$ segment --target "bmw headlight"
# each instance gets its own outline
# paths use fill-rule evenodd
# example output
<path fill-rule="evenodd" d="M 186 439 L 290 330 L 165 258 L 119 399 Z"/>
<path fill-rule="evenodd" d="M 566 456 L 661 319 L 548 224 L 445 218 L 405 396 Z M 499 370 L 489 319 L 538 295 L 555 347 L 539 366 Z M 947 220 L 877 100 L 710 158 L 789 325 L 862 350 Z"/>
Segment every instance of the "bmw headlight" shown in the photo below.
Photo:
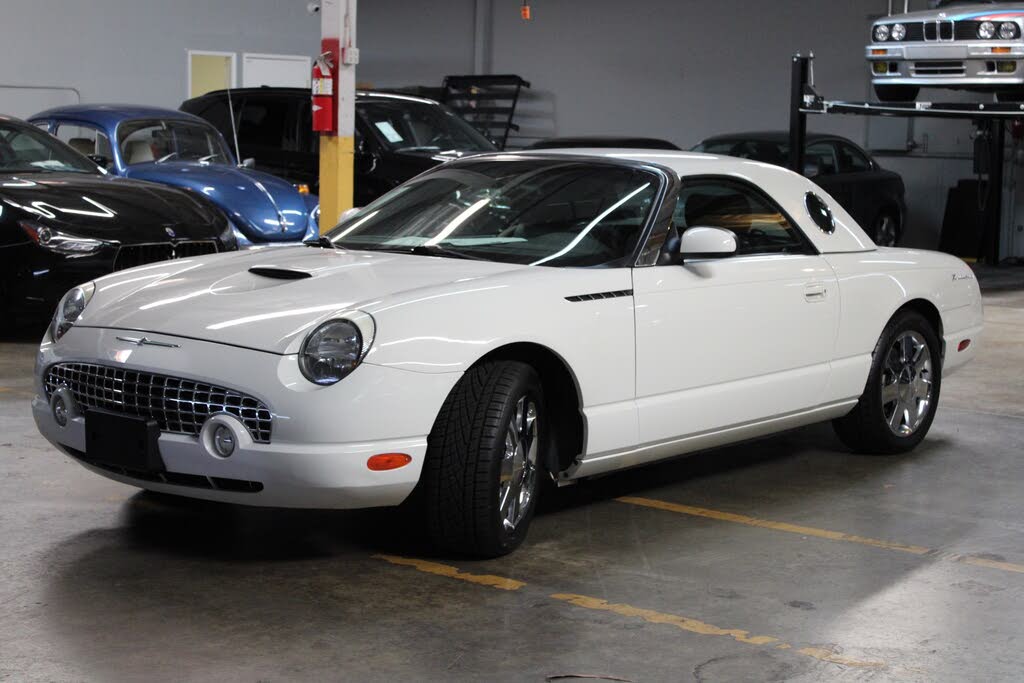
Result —
<path fill-rule="evenodd" d="M 30 221 L 20 221 L 19 225 L 32 241 L 44 248 L 58 253 L 72 255 L 93 253 L 109 243 L 101 240 L 79 237 Z"/>
<path fill-rule="evenodd" d="M 978 37 L 984 39 L 992 39 L 996 34 L 996 27 L 994 23 L 990 21 L 985 21 L 980 24 L 978 28 Z"/>
<path fill-rule="evenodd" d="M 892 25 L 890 31 L 890 35 L 893 41 L 902 41 L 906 36 L 906 25 L 899 23 Z"/>
<path fill-rule="evenodd" d="M 1004 40 L 1011 40 L 1019 37 L 1020 33 L 1019 26 L 1013 22 L 1003 22 L 999 28 L 999 37 Z"/>
<path fill-rule="evenodd" d="M 72 289 L 63 296 L 59 303 L 51 325 L 51 335 L 54 341 L 59 340 L 74 324 L 84 311 L 95 291 L 95 285 L 90 282 Z"/>
<path fill-rule="evenodd" d="M 309 333 L 303 342 L 299 352 L 299 364 L 302 374 L 310 381 L 316 384 L 326 386 L 335 384 L 355 370 L 368 352 L 373 340 L 374 331 L 372 318 L 365 314 L 358 314 L 359 324 L 347 318 L 330 320 L 321 324 Z"/>
<path fill-rule="evenodd" d="M 889 39 L 890 35 L 890 30 L 889 26 L 884 24 L 880 24 L 875 27 L 874 32 L 874 38 L 876 42 L 885 42 Z"/>

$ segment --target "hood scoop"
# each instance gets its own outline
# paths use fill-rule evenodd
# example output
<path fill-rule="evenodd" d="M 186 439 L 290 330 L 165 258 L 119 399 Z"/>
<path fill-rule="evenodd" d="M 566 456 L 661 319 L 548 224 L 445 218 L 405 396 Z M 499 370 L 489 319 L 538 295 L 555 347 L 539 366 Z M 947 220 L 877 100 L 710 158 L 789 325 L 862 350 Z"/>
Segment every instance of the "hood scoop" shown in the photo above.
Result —
<path fill-rule="evenodd" d="M 302 270 L 273 266 L 254 266 L 249 268 L 249 272 L 255 275 L 274 279 L 285 280 L 298 280 L 312 278 L 312 273 Z"/>

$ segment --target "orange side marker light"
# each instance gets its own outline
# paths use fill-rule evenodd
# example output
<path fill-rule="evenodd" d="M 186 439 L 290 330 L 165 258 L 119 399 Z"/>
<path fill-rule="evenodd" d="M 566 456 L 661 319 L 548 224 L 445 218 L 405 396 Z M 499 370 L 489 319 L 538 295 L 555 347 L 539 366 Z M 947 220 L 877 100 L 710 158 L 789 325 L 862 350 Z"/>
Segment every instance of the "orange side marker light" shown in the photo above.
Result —
<path fill-rule="evenodd" d="M 372 471 L 385 471 L 397 469 L 409 464 L 412 460 L 411 456 L 401 453 L 386 453 L 371 456 L 367 462 L 367 467 Z"/>

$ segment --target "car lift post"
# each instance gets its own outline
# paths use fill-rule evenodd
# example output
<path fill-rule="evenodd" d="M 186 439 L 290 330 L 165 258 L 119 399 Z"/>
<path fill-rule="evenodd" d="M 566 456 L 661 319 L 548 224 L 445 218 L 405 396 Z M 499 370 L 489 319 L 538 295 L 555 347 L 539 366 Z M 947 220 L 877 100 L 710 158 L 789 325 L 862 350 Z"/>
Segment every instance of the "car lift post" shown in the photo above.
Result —
<path fill-rule="evenodd" d="M 1005 121 L 1024 120 L 1024 103 L 959 102 L 949 103 L 916 102 L 898 103 L 828 101 L 816 93 L 810 77 L 813 54 L 806 57 L 799 54 L 792 57 L 790 115 L 790 137 L 789 168 L 795 172 L 803 174 L 807 124 L 807 115 L 812 114 L 821 115 L 840 114 L 862 116 L 908 117 L 954 119 L 973 119 L 976 127 L 985 134 L 987 146 L 987 162 L 983 172 L 987 176 L 985 201 L 977 256 L 990 264 L 999 264 L 1000 236 L 1002 225 L 1003 190 L 1005 155 Z"/>
<path fill-rule="evenodd" d="M 792 58 L 790 116 L 789 169 L 797 173 L 802 174 L 804 170 L 804 160 L 807 126 L 807 115 L 803 110 L 805 91 L 808 82 L 811 57 L 804 57 L 798 53 Z"/>
<path fill-rule="evenodd" d="M 356 46 L 356 18 L 357 0 L 321 0 L 321 52 L 329 53 L 336 72 L 334 87 L 336 125 L 333 133 L 320 133 L 320 229 L 322 234 L 333 228 L 343 212 L 354 206 L 355 116 L 356 79 L 355 66 L 358 61 L 358 50 Z"/>

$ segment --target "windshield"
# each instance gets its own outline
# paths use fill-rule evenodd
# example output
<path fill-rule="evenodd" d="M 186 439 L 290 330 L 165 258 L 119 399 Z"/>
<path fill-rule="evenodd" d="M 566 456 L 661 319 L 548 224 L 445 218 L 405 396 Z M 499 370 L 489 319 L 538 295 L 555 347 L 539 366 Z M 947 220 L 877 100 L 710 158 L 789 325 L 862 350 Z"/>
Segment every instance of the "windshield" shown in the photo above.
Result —
<path fill-rule="evenodd" d="M 498 150 L 486 137 L 449 109 L 440 105 L 399 99 L 391 100 L 378 99 L 360 103 L 357 109 L 358 114 L 384 146 L 392 151 L 445 153 L 443 152 L 490 152 Z"/>
<path fill-rule="evenodd" d="M 95 163 L 71 149 L 44 131 L 35 128 L 18 126 L 0 121 L 0 173 L 22 173 L 69 172 L 99 174 L 99 170 Z"/>
<path fill-rule="evenodd" d="M 203 123 L 181 120 L 180 119 L 129 121 L 120 124 L 118 128 L 118 145 L 125 164 L 131 164 L 173 161 L 185 161 L 222 164 L 232 164 L 232 159 L 219 134 L 212 126 Z"/>
<path fill-rule="evenodd" d="M 640 239 L 659 189 L 660 177 L 647 170 L 603 163 L 558 159 L 489 159 L 442 166 L 388 193 L 338 225 L 327 236 L 336 247 L 415 253 L 533 265 L 587 267 L 620 263 L 632 255 Z"/>

